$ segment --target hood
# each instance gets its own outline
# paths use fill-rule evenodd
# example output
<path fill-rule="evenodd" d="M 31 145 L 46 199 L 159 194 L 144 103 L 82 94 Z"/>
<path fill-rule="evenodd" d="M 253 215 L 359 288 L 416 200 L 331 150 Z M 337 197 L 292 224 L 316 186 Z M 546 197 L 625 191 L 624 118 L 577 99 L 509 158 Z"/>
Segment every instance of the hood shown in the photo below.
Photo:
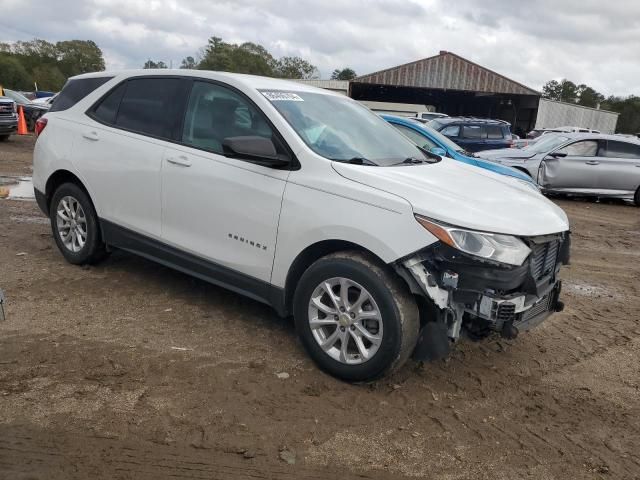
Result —
<path fill-rule="evenodd" d="M 476 154 L 479 158 L 490 160 L 507 159 L 505 158 L 514 159 L 526 159 L 531 158 L 536 154 L 523 149 L 509 148 L 505 148 L 503 149 L 498 149 L 481 151 Z"/>
<path fill-rule="evenodd" d="M 489 232 L 509 234 L 519 236 L 534 236 L 561 232 L 569 229 L 568 219 L 564 211 L 540 194 L 517 180 L 443 157 L 439 163 L 390 167 L 363 166 L 332 162 L 334 170 L 345 178 L 401 197 L 410 203 L 415 213 L 452 225 Z"/>

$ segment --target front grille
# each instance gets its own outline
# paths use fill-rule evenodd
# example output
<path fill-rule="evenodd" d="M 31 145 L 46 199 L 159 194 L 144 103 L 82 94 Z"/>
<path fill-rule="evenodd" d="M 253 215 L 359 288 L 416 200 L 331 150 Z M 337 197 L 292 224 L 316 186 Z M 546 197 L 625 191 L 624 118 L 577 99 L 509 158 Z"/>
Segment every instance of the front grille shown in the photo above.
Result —
<path fill-rule="evenodd" d="M 13 116 L 13 105 L 11 104 L 0 104 L 0 116 Z"/>
<path fill-rule="evenodd" d="M 515 317 L 515 313 L 516 305 L 510 302 L 502 302 L 498 307 L 496 314 L 496 323 L 500 323 L 499 324 L 510 321 L 513 321 Z"/>
<path fill-rule="evenodd" d="M 560 245 L 560 241 L 552 241 L 544 243 L 532 245 L 531 249 L 532 251 L 531 258 L 532 274 L 535 280 L 540 280 L 554 270 L 557 260 Z"/>
<path fill-rule="evenodd" d="M 541 314 L 548 311 L 550 308 L 550 303 L 553 296 L 551 292 L 542 298 L 540 301 L 524 312 L 522 319 L 524 321 L 528 320 Z"/>

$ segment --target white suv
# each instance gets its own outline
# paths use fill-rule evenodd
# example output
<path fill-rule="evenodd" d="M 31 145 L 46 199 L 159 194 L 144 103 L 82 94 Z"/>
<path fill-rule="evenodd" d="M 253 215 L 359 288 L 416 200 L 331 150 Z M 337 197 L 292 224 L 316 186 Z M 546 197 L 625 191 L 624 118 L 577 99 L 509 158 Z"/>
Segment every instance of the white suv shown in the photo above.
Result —
<path fill-rule="evenodd" d="M 497 331 L 511 338 L 561 308 L 558 270 L 569 258 L 568 220 L 564 212 L 532 189 L 509 178 L 423 151 L 369 110 L 349 98 L 296 83 L 261 77 L 205 71 L 142 70 L 113 73 L 101 72 L 71 78 L 48 113 L 39 123 L 33 177 L 39 206 L 50 217 L 55 241 L 67 260 L 75 264 L 94 263 L 115 247 L 132 252 L 271 305 L 281 316 L 293 315 L 302 343 L 318 365 L 335 376 L 355 382 L 379 377 L 402 365 L 413 353 L 417 359 L 441 358 L 463 331 L 478 339 Z"/>

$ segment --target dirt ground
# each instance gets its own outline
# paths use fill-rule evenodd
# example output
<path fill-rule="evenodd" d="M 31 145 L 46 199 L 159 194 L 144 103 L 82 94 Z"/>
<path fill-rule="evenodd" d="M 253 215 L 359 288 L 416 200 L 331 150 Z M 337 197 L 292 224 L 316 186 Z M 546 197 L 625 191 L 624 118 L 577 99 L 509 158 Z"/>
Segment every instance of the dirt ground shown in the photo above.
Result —
<path fill-rule="evenodd" d="M 318 371 L 303 351 L 290 321 L 279 319 L 268 307 L 120 251 L 98 266 L 82 269 L 66 263 L 55 247 L 47 221 L 32 201 L 0 200 L 0 287 L 7 295 L 7 320 L 0 323 L 0 479 L 142 478 L 279 479 L 371 479 L 423 477 L 433 479 L 640 479 L 640 209 L 628 205 L 558 200 L 570 217 L 573 234 L 573 264 L 563 271 L 565 311 L 511 342 L 495 338 L 480 343 L 460 342 L 449 360 L 425 365 L 410 363 L 394 376 L 370 385 L 347 385 Z M 30 173 L 32 138 L 14 138 L 0 146 L 0 174 L 22 175 Z"/>

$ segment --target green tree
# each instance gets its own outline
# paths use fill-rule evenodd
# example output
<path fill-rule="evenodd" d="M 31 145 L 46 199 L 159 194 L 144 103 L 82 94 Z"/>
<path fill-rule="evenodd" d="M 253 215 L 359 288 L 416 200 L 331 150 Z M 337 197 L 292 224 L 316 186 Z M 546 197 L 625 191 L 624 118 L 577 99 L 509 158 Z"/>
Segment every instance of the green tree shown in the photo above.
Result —
<path fill-rule="evenodd" d="M 105 70 L 105 64 L 102 52 L 95 42 L 88 40 L 71 40 L 65 41 L 57 42 L 55 47 L 57 56 L 59 70 L 66 76 L 72 76 L 85 73 Z"/>
<path fill-rule="evenodd" d="M 546 83 L 543 87 L 543 97 L 553 100 L 567 102 L 574 102 L 579 98 L 578 88 L 574 82 L 563 78 L 560 82 L 553 80 Z"/>
<path fill-rule="evenodd" d="M 32 72 L 33 83 L 36 84 L 38 89 L 40 90 L 59 91 L 63 87 L 67 77 L 56 67 L 44 66 L 42 67 L 36 67 Z"/>
<path fill-rule="evenodd" d="M 150 59 L 145 62 L 143 69 L 164 69 L 168 68 L 166 64 L 162 61 L 155 62 Z"/>
<path fill-rule="evenodd" d="M 604 96 L 598 92 L 594 89 L 584 84 L 582 84 L 577 86 L 578 100 L 578 104 L 588 107 L 595 108 L 604 100 Z"/>
<path fill-rule="evenodd" d="M 249 42 L 238 45 L 225 42 L 219 37 L 210 37 L 207 45 L 203 50 L 201 55 L 202 59 L 197 68 L 201 69 L 233 72 L 285 78 L 315 78 L 319 75 L 316 67 L 300 57 L 283 57 L 277 60 L 261 45 Z"/>
<path fill-rule="evenodd" d="M 182 60 L 180 68 L 183 69 L 196 69 L 198 65 L 197 64 L 196 60 L 191 56 L 187 56 Z"/>
<path fill-rule="evenodd" d="M 628 97 L 611 96 L 602 102 L 601 107 L 603 109 L 620 113 L 618 120 L 616 131 L 618 133 L 636 134 L 640 133 L 640 97 L 632 95 Z"/>
<path fill-rule="evenodd" d="M 8 88 L 15 89 L 25 90 L 33 88 L 33 83 L 32 78 L 19 60 L 11 55 L 0 53 L 0 85 Z"/>
<path fill-rule="evenodd" d="M 331 79 L 334 80 L 353 80 L 357 76 L 355 71 L 348 67 L 341 69 L 336 69 L 332 72 Z"/>
<path fill-rule="evenodd" d="M 283 57 L 277 61 L 274 72 L 275 76 L 291 79 L 304 79 L 319 78 L 319 73 L 316 67 L 300 57 Z"/>

